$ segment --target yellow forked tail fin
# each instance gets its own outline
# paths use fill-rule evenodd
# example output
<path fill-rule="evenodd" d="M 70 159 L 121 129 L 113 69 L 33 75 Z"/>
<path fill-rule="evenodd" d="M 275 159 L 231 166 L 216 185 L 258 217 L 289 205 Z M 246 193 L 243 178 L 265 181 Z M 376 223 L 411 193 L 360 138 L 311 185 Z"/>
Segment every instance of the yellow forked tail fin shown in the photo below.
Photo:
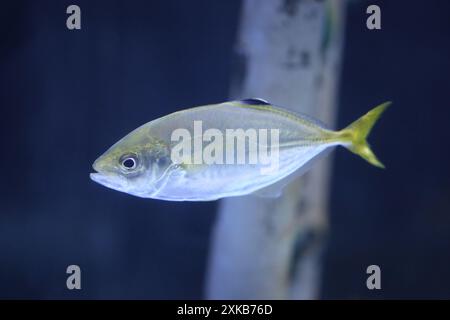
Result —
<path fill-rule="evenodd" d="M 380 162 L 372 151 L 366 139 L 370 133 L 372 128 L 380 116 L 391 103 L 392 102 L 386 102 L 374 108 L 357 120 L 355 121 L 345 128 L 339 131 L 340 137 L 345 141 L 351 143 L 346 146 L 350 151 L 360 156 L 371 164 L 384 169 L 384 165 Z"/>

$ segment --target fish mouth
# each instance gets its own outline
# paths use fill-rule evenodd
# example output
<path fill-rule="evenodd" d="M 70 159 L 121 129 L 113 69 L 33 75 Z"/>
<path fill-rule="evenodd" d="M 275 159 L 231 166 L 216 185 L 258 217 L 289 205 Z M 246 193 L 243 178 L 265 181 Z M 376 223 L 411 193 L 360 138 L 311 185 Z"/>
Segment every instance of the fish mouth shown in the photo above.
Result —
<path fill-rule="evenodd" d="M 104 186 L 118 191 L 125 191 L 127 186 L 127 184 L 125 180 L 115 176 L 110 175 L 106 175 L 102 173 L 90 173 L 90 176 L 91 180 Z"/>
<path fill-rule="evenodd" d="M 98 183 L 102 185 L 105 185 L 106 181 L 106 176 L 105 174 L 100 172 L 99 161 L 100 158 L 96 159 L 98 160 L 95 160 L 92 166 L 92 168 L 97 172 L 91 173 L 90 172 L 90 177 L 93 181 Z"/>
<path fill-rule="evenodd" d="M 90 173 L 90 177 L 93 181 L 103 185 L 106 183 L 106 176 L 100 173 L 96 172 L 94 173 Z"/>
<path fill-rule="evenodd" d="M 101 166 L 98 158 L 92 166 L 96 172 L 90 173 L 90 179 L 99 184 L 112 189 L 119 191 L 123 191 L 127 187 L 127 183 L 126 179 L 101 169 L 103 168 Z"/>

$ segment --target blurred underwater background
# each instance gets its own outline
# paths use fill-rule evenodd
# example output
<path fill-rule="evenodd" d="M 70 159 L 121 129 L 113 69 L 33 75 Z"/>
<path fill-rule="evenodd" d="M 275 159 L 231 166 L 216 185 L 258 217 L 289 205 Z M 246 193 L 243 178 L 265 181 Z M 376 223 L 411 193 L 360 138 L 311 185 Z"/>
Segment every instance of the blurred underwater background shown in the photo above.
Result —
<path fill-rule="evenodd" d="M 82 12 L 82 29 L 69 31 L 66 27 L 66 8 L 75 1 L 4 1 L 1 5 L 0 96 L 3 182 L 0 187 L 0 298 L 117 299 L 204 299 L 209 250 L 219 202 L 169 202 L 137 198 L 105 188 L 89 180 L 92 162 L 110 145 L 139 125 L 180 109 L 228 100 L 234 69 L 238 62 L 235 53 L 242 1 L 171 0 L 163 1 L 76 1 Z M 347 1 L 345 31 L 335 127 L 342 128 L 373 107 L 387 100 L 394 103 L 376 126 L 369 140 L 375 152 L 386 166 L 386 171 L 374 168 L 341 147 L 334 151 L 329 197 L 329 230 L 323 255 L 319 299 L 336 299 L 450 298 L 450 147 L 448 95 L 450 91 L 450 1 Z M 82 271 L 82 290 L 66 290 L 66 267 L 72 264 L 79 265 Z M 376 3 L 382 11 L 382 30 L 367 30 L 366 7 Z M 366 266 L 378 264 L 382 272 L 382 290 L 367 290 Z"/>

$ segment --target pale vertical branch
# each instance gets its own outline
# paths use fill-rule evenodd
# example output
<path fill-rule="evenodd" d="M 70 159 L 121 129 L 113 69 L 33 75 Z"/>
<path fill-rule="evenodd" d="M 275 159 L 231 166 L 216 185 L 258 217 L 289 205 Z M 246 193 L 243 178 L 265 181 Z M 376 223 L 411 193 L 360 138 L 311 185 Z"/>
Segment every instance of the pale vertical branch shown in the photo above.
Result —
<path fill-rule="evenodd" d="M 240 298 L 249 299 L 316 298 L 319 294 L 321 263 L 321 248 L 327 228 L 327 204 L 329 173 L 329 160 L 318 162 L 311 171 L 288 186 L 281 198 L 275 199 L 260 198 L 252 196 L 225 199 L 221 203 L 217 221 L 214 229 L 209 264 L 206 293 L 207 298 L 216 299 Z M 320 1 L 306 0 L 273 0 L 269 1 L 245 0 L 243 10 L 238 45 L 238 59 L 240 63 L 233 86 L 233 98 L 260 97 L 278 105 L 314 116 L 329 124 L 333 124 L 336 110 L 336 91 L 338 80 L 343 28 L 344 2 L 339 0 Z"/>

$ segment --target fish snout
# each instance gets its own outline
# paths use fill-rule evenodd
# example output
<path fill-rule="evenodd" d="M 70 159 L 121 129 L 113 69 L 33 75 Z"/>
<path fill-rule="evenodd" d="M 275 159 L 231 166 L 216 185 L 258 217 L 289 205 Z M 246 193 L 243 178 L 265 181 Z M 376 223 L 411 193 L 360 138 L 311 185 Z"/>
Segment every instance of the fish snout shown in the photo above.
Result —
<path fill-rule="evenodd" d="M 115 171 L 115 169 L 114 165 L 111 164 L 111 161 L 108 156 L 107 158 L 104 154 L 96 159 L 92 165 L 92 168 L 97 172 L 103 174 L 109 174 Z"/>
<path fill-rule="evenodd" d="M 104 157 L 102 156 L 98 158 L 97 158 L 92 165 L 93 170 L 95 171 L 94 173 L 90 173 L 90 176 L 91 180 L 104 185 L 108 175 L 108 171 L 104 162 Z"/>
<path fill-rule="evenodd" d="M 102 167 L 101 162 L 101 157 L 100 157 L 96 159 L 92 165 L 92 167 L 95 171 L 100 172 Z"/>

